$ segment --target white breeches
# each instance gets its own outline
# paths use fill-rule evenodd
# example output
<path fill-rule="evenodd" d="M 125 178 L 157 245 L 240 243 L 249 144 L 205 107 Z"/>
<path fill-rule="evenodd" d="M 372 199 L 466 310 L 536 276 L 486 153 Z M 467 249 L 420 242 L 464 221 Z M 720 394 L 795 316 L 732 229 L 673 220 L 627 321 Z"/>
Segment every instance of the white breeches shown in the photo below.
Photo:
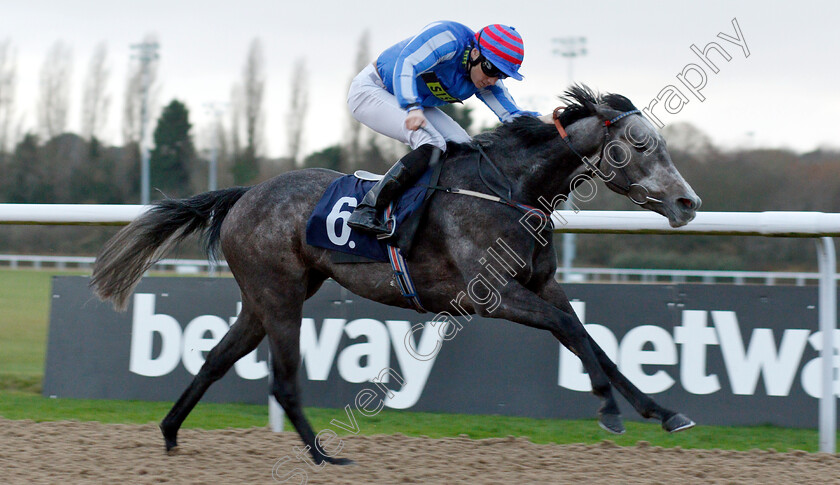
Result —
<path fill-rule="evenodd" d="M 413 149 L 424 144 L 431 144 L 445 151 L 447 141 L 465 143 L 471 139 L 467 132 L 450 117 L 437 108 L 425 107 L 423 113 L 427 120 L 426 127 L 413 131 L 405 127 L 406 111 L 400 107 L 395 96 L 387 91 L 374 66 L 370 64 L 353 79 L 348 95 L 348 106 L 355 119 L 377 132 L 407 144 Z"/>

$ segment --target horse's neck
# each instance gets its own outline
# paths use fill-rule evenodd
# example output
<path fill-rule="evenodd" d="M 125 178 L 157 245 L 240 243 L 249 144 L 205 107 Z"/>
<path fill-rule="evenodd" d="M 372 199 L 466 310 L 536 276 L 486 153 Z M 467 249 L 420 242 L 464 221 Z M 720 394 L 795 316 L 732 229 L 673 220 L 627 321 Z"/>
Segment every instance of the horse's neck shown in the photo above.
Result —
<path fill-rule="evenodd" d="M 521 202 L 538 207 L 545 205 L 545 201 L 551 202 L 559 196 L 569 196 L 569 184 L 573 175 L 578 174 L 583 164 L 578 157 L 554 143 L 551 149 L 536 153 L 529 154 L 522 159 L 525 163 L 530 165 L 529 169 L 523 172 L 522 176 L 518 179 L 518 196 Z"/>
<path fill-rule="evenodd" d="M 534 148 L 519 158 L 530 169 L 523 172 L 519 179 L 520 191 L 523 202 L 540 207 L 547 201 L 556 203 L 564 197 L 569 197 L 570 185 L 575 176 L 584 172 L 586 168 L 580 156 L 588 157 L 595 163 L 603 142 L 602 133 L 599 120 L 595 116 L 579 121 L 568 127 L 569 142 L 574 147 L 573 151 L 559 136 L 551 142 Z"/>

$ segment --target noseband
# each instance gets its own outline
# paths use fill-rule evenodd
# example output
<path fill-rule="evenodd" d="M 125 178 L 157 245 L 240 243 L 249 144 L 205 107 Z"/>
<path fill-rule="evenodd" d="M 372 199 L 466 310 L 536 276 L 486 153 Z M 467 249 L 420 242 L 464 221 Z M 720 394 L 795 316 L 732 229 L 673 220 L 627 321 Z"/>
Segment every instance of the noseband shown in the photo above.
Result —
<path fill-rule="evenodd" d="M 562 139 L 570 149 L 582 162 L 592 172 L 600 176 L 605 183 L 613 188 L 618 192 L 626 196 L 634 203 L 638 205 L 643 205 L 648 202 L 663 202 L 660 200 L 649 196 L 648 191 L 643 185 L 636 183 L 632 183 L 624 170 L 624 166 L 618 167 L 613 166 L 615 170 L 613 174 L 619 174 L 623 181 L 615 181 L 615 176 L 608 180 L 596 166 L 574 148 L 565 129 L 562 125 L 559 119 L 560 112 L 566 108 L 561 106 L 555 109 L 553 115 L 553 121 Z M 634 114 L 640 114 L 640 110 L 631 110 L 620 114 L 612 119 L 603 121 L 604 131 L 604 140 L 601 147 L 601 152 L 599 161 L 604 159 L 605 151 L 608 144 L 610 127 L 618 121 L 627 116 Z"/>

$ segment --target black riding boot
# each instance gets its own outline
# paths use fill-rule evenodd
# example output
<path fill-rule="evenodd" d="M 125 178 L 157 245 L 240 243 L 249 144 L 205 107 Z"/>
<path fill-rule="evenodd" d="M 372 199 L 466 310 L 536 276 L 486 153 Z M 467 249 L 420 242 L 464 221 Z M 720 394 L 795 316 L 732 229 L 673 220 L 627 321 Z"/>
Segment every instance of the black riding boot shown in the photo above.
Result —
<path fill-rule="evenodd" d="M 405 155 L 391 167 L 381 180 L 374 185 L 366 194 L 349 218 L 347 222 L 351 228 L 378 234 L 386 234 L 390 232 L 385 221 L 379 219 L 378 214 L 400 195 L 423 174 L 428 167 L 431 155 L 435 147 L 429 144 L 424 144 Z"/>

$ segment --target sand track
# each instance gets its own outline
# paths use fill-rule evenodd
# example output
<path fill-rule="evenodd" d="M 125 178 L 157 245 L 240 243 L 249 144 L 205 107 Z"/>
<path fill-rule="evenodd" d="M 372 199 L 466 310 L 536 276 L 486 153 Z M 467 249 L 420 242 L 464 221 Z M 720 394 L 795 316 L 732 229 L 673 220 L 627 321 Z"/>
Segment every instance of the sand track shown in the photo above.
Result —
<path fill-rule="evenodd" d="M 89 422 L 51 422 L 13 421 L 0 418 L 0 484 L 138 483 L 143 484 L 279 483 L 272 479 L 272 470 L 281 458 L 276 472 L 288 479 L 283 483 L 302 483 L 325 484 L 399 483 L 449 484 L 456 483 L 501 483 L 672 484 L 747 484 L 840 483 L 840 456 L 791 452 L 662 449 L 641 443 L 634 447 L 619 447 L 607 441 L 597 445 L 536 445 L 523 438 L 472 440 L 465 438 L 435 439 L 388 435 L 343 437 L 344 450 L 338 455 L 356 460 L 355 466 L 312 468 L 292 456 L 301 444 L 295 432 L 275 434 L 264 428 L 217 430 L 181 430 L 178 452 L 167 457 L 156 425 L 118 425 Z"/>

